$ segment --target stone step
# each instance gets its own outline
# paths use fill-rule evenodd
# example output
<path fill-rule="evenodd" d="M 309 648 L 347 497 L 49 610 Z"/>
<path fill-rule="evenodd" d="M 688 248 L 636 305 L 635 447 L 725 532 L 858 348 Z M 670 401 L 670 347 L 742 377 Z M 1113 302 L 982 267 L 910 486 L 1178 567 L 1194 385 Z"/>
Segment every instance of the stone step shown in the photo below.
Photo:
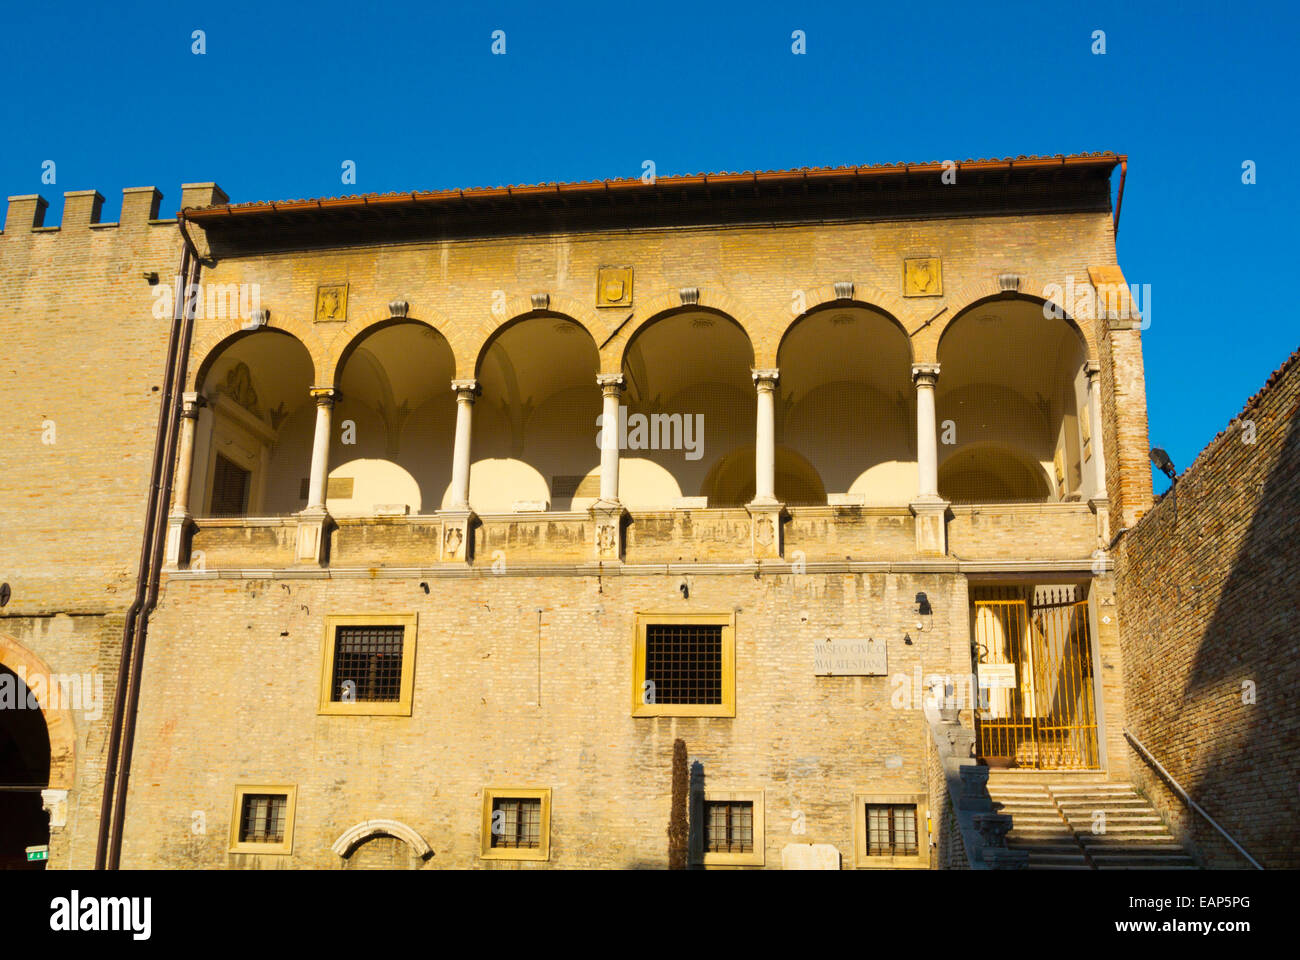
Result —
<path fill-rule="evenodd" d="M 1151 810 L 1151 804 L 1137 796 L 1132 797 L 1106 797 L 1099 802 L 1106 807 L 1112 807 L 1120 809 L 1131 807 L 1139 807 Z M 1088 807 L 1095 807 L 1096 804 L 1088 800 L 1060 800 L 1056 806 L 1064 810 L 1082 809 Z"/>
<path fill-rule="evenodd" d="M 1182 848 L 1173 837 L 1164 833 L 1125 833 L 1127 834 L 1080 835 L 1079 840 L 1085 847 L 1094 846 L 1115 846 L 1123 844 L 1143 844 L 1168 843 L 1173 847 Z"/>
<path fill-rule="evenodd" d="M 1199 866 L 1099 866 L 1098 870 L 1200 870 Z"/>
<path fill-rule="evenodd" d="M 1177 866 L 1195 865 L 1193 859 L 1185 854 L 1177 855 L 1143 855 L 1124 853 L 1103 855 L 1090 854 L 1090 858 L 1097 867 L 1114 866 L 1158 866 L 1162 865 Z"/>

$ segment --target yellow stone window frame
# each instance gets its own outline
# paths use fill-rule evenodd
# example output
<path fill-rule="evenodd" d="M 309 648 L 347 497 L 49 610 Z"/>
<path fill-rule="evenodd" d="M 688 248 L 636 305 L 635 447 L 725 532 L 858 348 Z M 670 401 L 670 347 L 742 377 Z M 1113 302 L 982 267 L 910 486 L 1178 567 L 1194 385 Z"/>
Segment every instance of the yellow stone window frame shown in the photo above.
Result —
<path fill-rule="evenodd" d="M 548 861 L 550 850 L 551 788 L 490 787 L 483 790 L 480 858 L 490 860 Z M 529 848 L 493 847 L 491 833 L 493 808 L 495 800 L 540 800 L 539 848 Z"/>
<path fill-rule="evenodd" d="M 413 687 L 418 619 L 416 613 L 351 614 L 327 616 L 322 645 L 318 715 L 385 716 L 410 716 L 412 712 Z M 338 627 L 361 626 L 399 626 L 404 627 L 400 695 L 398 701 L 370 701 L 342 702 L 333 700 L 332 679 L 337 633 Z"/>
<path fill-rule="evenodd" d="M 658 717 L 662 716 L 735 718 L 736 712 L 735 667 L 735 612 L 717 613 L 671 613 L 637 612 L 635 626 L 632 689 L 632 717 Z M 646 693 L 644 688 L 647 656 L 647 626 L 652 625 L 690 624 L 695 625 L 722 625 L 721 704 L 668 704 L 646 703 Z"/>
<path fill-rule="evenodd" d="M 238 784 L 235 788 L 231 821 L 229 852 L 247 854 L 288 855 L 292 853 L 294 827 L 296 812 L 296 784 Z M 286 795 L 284 839 L 278 843 L 240 841 L 244 797 L 249 794 Z"/>
<path fill-rule="evenodd" d="M 707 788 L 703 791 L 695 791 L 692 795 L 691 817 L 700 827 L 692 832 L 691 847 L 692 864 L 706 867 L 761 866 L 765 865 L 765 833 L 764 790 L 754 790 L 724 791 Z M 746 853 L 708 852 L 705 848 L 705 839 L 707 830 L 706 807 L 707 802 L 751 802 L 753 811 L 753 851 Z"/>
<path fill-rule="evenodd" d="M 855 793 L 852 806 L 855 844 L 855 864 L 857 869 L 928 869 L 930 865 L 930 825 L 928 811 L 928 795 L 923 793 Z M 873 856 L 868 854 L 868 830 L 866 809 L 870 805 L 913 805 L 916 809 L 917 854 L 912 856 Z"/>

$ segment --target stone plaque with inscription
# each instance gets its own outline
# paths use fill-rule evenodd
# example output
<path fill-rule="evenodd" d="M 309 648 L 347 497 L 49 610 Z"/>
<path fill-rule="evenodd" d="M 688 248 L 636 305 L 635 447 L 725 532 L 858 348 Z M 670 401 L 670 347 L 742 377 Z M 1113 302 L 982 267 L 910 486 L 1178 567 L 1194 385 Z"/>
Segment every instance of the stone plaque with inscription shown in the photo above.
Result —
<path fill-rule="evenodd" d="M 866 639 L 829 639 L 814 643 L 814 673 L 818 676 L 883 676 L 887 674 L 887 657 L 885 640 Z"/>

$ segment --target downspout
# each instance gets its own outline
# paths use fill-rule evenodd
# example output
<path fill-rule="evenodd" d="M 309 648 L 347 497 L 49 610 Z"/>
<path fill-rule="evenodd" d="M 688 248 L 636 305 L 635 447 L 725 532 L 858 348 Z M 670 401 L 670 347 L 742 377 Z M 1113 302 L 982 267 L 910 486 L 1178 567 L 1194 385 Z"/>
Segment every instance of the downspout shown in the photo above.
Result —
<path fill-rule="evenodd" d="M 183 210 L 177 221 L 184 240 L 165 369 L 164 390 L 155 439 L 148 503 L 134 597 L 124 627 L 96 850 L 95 869 L 117 869 L 119 865 L 123 821 L 139 696 L 140 677 L 149 616 L 156 604 L 172 480 L 174 475 L 180 394 L 186 370 L 193 322 L 189 292 L 198 279 L 201 263 L 186 229 Z"/>
<path fill-rule="evenodd" d="M 1114 233 L 1117 238 L 1127 169 L 1127 156 L 1120 157 L 1121 177 L 1118 192 L 1114 218 Z"/>

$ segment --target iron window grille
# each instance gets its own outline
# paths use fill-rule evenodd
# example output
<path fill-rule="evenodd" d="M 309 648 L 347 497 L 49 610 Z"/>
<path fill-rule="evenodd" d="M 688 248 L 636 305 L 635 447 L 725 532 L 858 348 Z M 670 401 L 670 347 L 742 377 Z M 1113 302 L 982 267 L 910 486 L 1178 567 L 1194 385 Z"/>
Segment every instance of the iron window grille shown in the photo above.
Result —
<path fill-rule="evenodd" d="M 754 805 L 752 801 L 705 801 L 705 851 L 709 853 L 753 853 L 753 837 Z"/>
<path fill-rule="evenodd" d="M 914 856 L 918 854 L 917 839 L 917 809 L 916 805 L 896 804 L 866 804 L 867 836 L 867 852 L 869 856 Z"/>
<path fill-rule="evenodd" d="M 332 702 L 395 702 L 401 700 L 404 632 L 403 625 L 367 625 L 363 626 L 340 626 L 336 628 L 331 693 Z"/>
<path fill-rule="evenodd" d="M 655 704 L 722 704 L 723 658 L 723 626 L 719 624 L 649 624 L 646 628 L 645 657 L 645 680 L 653 684 Z"/>
<path fill-rule="evenodd" d="M 288 797 L 283 794 L 244 794 L 243 798 L 239 836 L 240 843 L 258 843 L 279 844 L 284 842 Z"/>
<path fill-rule="evenodd" d="M 538 798 L 493 798 L 491 848 L 513 848 L 538 849 L 541 845 L 542 800 Z"/>

